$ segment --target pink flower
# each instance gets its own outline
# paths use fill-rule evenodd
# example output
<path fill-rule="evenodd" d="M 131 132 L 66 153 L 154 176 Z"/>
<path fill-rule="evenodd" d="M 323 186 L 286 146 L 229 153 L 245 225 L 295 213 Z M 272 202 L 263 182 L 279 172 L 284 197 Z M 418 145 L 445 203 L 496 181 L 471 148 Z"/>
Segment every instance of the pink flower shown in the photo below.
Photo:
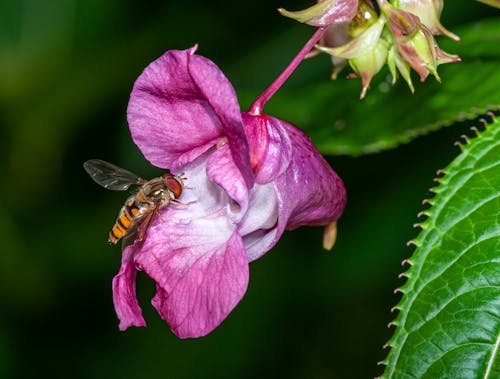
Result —
<path fill-rule="evenodd" d="M 306 135 L 289 123 L 266 115 L 254 116 L 240 111 L 235 92 L 230 82 L 213 62 L 195 53 L 196 47 L 185 51 L 169 51 L 148 66 L 135 83 L 128 107 L 128 119 L 133 139 L 146 158 L 155 166 L 169 169 L 174 173 L 185 173 L 186 186 L 179 200 L 187 205 L 169 205 L 153 218 L 144 239 L 124 248 L 120 270 L 113 280 L 114 307 L 120 320 L 120 329 L 146 325 L 135 293 L 136 270 L 143 271 L 156 282 L 156 293 L 151 303 L 177 336 L 184 338 L 204 336 L 219 325 L 245 294 L 249 277 L 249 262 L 259 258 L 275 245 L 284 231 L 304 225 L 325 225 L 339 219 L 347 199 L 342 182 L 316 149 Z"/>

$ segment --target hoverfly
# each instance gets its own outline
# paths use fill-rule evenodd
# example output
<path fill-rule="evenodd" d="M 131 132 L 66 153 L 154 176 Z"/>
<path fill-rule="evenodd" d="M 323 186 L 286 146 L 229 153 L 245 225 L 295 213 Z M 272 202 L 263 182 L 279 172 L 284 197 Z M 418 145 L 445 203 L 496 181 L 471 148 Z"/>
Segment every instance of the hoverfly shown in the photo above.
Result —
<path fill-rule="evenodd" d="M 96 183 L 109 190 L 123 191 L 134 185 L 139 186 L 136 192 L 128 198 L 119 213 L 116 221 L 109 234 L 108 241 L 114 244 L 123 238 L 123 246 L 131 244 L 137 239 L 141 240 L 144 236 L 152 216 L 162 208 L 170 204 L 187 205 L 177 200 L 185 187 L 183 175 L 177 176 L 170 173 L 165 173 L 161 176 L 146 181 L 133 173 L 103 160 L 93 159 L 84 162 L 84 169 Z"/>

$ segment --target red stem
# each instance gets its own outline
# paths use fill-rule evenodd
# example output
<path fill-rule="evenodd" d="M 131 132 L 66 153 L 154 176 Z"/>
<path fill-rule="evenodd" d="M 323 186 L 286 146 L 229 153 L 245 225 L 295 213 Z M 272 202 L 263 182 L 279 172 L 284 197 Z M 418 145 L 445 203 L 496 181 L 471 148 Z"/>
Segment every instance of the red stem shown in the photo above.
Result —
<path fill-rule="evenodd" d="M 318 28 L 309 40 L 289 64 L 285 69 L 265 91 L 253 102 L 248 111 L 249 114 L 257 116 L 262 114 L 263 109 L 268 100 L 276 93 L 298 66 L 305 57 L 319 40 L 325 32 L 326 28 Z"/>

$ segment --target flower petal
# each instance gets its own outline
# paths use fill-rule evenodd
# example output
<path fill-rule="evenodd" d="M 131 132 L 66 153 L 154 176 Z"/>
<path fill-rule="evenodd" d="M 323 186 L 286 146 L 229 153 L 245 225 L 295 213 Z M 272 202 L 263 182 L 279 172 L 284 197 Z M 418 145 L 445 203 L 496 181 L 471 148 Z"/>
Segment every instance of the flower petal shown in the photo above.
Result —
<path fill-rule="evenodd" d="M 204 218 L 217 213 L 222 210 L 226 211 L 231 200 L 227 193 L 218 185 L 210 180 L 207 175 L 207 167 L 208 159 L 215 150 L 215 147 L 182 168 L 185 186 L 180 197 L 178 199 L 182 204 L 169 204 L 160 210 L 160 217 L 153 217 L 150 223 L 150 227 L 167 222 L 184 223 L 194 219 Z"/>
<path fill-rule="evenodd" d="M 342 181 L 320 154 L 307 136 L 300 130 L 290 123 L 276 119 L 277 122 L 281 122 L 288 132 L 293 148 L 293 156 L 289 166 L 285 173 L 277 178 L 275 183 L 279 206 L 278 231 L 276 238 L 279 238 L 285 229 L 290 230 L 303 225 L 326 225 L 338 219 L 343 211 L 346 201 L 346 192 Z"/>
<path fill-rule="evenodd" d="M 235 91 L 230 82 L 216 65 L 208 59 L 196 55 L 192 55 L 189 60 L 189 71 L 200 92 L 204 95 L 215 113 L 221 122 L 222 129 L 227 140 L 235 163 L 242 175 L 248 188 L 251 188 L 253 184 L 253 175 L 249 160 L 249 149 L 241 118 L 240 110 Z"/>
<path fill-rule="evenodd" d="M 240 300 L 246 290 L 248 282 L 248 262 L 246 257 L 242 239 L 234 229 L 230 221 L 223 215 L 214 215 L 214 217 L 195 220 L 187 224 L 176 224 L 170 226 L 166 223 L 150 228 L 147 239 L 135 259 L 137 265 L 157 282 L 157 293 L 151 301 L 163 319 L 168 322 L 173 332 L 181 338 L 190 338 L 206 335 L 219 325 Z"/>
<path fill-rule="evenodd" d="M 244 237 L 249 234 L 261 229 L 270 229 L 276 225 L 278 216 L 278 201 L 274 186 L 271 182 L 266 184 L 254 186 L 250 192 L 250 197 L 249 208 L 244 217 L 238 225 L 239 234 Z"/>
<path fill-rule="evenodd" d="M 135 82 L 131 95 L 127 112 L 132 138 L 147 159 L 156 166 L 175 170 L 190 162 L 213 146 L 225 136 L 228 140 L 237 165 L 242 172 L 249 188 L 252 184 L 247 142 L 243 130 L 238 102 L 234 89 L 229 81 L 215 64 L 206 58 L 195 54 L 196 47 L 182 51 L 172 50 L 167 52 L 148 66 Z"/>
<path fill-rule="evenodd" d="M 250 160 L 252 168 L 255 173 L 255 182 L 261 184 L 270 182 L 283 173 L 287 168 L 291 158 L 292 152 L 291 144 L 287 132 L 276 119 L 267 115 L 260 115 L 256 116 L 243 112 L 242 117 L 250 148 Z"/>
<path fill-rule="evenodd" d="M 238 230 L 243 239 L 248 260 L 252 261 L 258 258 L 271 249 L 273 245 L 278 217 L 278 201 L 274 186 L 271 182 L 266 184 L 256 184 L 250 192 L 250 199 L 248 212 L 238 225 Z"/>
<path fill-rule="evenodd" d="M 119 328 L 120 330 L 124 330 L 131 326 L 146 326 L 141 309 L 138 303 L 136 295 L 136 288 L 135 284 L 136 280 L 136 270 L 132 258 L 136 249 L 134 246 L 129 246 L 123 250 L 122 261 L 119 273 L 114 277 L 112 285 L 113 291 L 113 299 L 116 312 L 120 321 Z"/>

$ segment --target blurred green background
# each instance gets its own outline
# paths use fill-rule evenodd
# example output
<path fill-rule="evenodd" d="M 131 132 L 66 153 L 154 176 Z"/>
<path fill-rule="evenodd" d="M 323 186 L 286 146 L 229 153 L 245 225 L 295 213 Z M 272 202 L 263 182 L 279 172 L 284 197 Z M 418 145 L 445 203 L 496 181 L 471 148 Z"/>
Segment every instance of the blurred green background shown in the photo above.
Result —
<path fill-rule="evenodd" d="M 420 139 L 396 150 L 360 158 L 330 157 L 330 162 L 347 184 L 349 205 L 339 224 L 338 243 L 330 254 L 321 249 L 322 228 L 306 228 L 286 233 L 276 248 L 251 266 L 251 280 L 246 296 L 220 327 L 207 337 L 184 341 L 177 339 L 148 303 L 154 292 L 153 282 L 143 274 L 138 277 L 138 294 L 149 327 L 119 332 L 112 303 L 111 280 L 119 268 L 120 248 L 106 244 L 107 234 L 127 194 L 104 191 L 88 178 L 81 165 L 86 159 L 99 158 L 114 162 L 148 178 L 161 172 L 148 164 L 130 139 L 125 117 L 129 93 L 135 79 L 146 65 L 168 49 L 185 49 L 198 42 L 200 53 L 212 59 L 226 72 L 238 91 L 262 91 L 301 47 L 313 30 L 277 15 L 276 8 L 300 9 L 311 3 L 304 1 L 263 1 L 242 2 L 99 0 L 0 0 L 0 215 L 0 378 L 109 378 L 197 378 L 201 377 L 234 378 L 277 377 L 298 378 L 368 378 L 381 373 L 376 364 L 387 353 L 381 348 L 391 334 L 386 325 L 392 318 L 390 308 L 399 300 L 392 290 L 402 283 L 397 277 L 401 261 L 412 253 L 404 244 L 418 232 L 412 228 L 436 170 L 448 164 L 459 151 L 451 145 L 469 125 L 457 126 Z M 490 9 L 474 1 L 446 1 L 443 22 L 448 27 L 489 15 Z M 329 80 L 328 58 L 322 57 L 304 63 L 287 86 L 299 86 L 305 82 Z"/>

